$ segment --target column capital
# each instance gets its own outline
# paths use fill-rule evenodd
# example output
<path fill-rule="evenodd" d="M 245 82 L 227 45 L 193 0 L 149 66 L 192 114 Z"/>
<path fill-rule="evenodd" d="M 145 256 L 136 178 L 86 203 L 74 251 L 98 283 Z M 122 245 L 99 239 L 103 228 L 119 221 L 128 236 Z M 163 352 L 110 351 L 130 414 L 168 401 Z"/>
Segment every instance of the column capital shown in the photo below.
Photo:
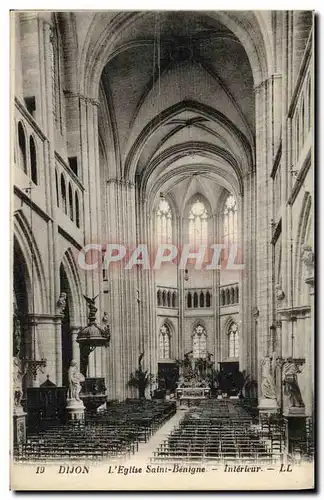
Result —
<path fill-rule="evenodd" d="M 65 97 L 68 98 L 77 98 L 86 103 L 89 103 L 97 107 L 99 106 L 99 100 L 95 99 L 91 97 L 86 96 L 78 92 L 74 92 L 65 89 L 63 92 Z"/>
<path fill-rule="evenodd" d="M 127 180 L 120 178 L 111 178 L 106 180 L 107 185 L 114 184 L 117 186 L 124 187 L 131 189 L 135 187 L 135 184 L 132 182 L 126 179 Z"/>
<path fill-rule="evenodd" d="M 282 75 L 279 73 L 273 73 L 273 74 L 269 76 L 254 86 L 254 92 L 258 92 L 259 91 L 263 88 L 270 82 L 272 82 L 276 80 L 281 79 Z"/>

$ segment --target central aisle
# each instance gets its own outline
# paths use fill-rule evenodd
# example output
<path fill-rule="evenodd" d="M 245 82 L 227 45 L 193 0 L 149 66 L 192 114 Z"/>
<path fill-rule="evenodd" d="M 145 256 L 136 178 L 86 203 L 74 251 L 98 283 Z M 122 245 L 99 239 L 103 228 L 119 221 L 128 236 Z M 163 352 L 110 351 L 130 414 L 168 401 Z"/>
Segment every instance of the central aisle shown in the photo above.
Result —
<path fill-rule="evenodd" d="M 139 443 L 139 448 L 137 452 L 126 460 L 125 466 L 132 465 L 136 465 L 149 464 L 154 452 L 162 441 L 168 437 L 171 433 L 178 425 L 184 417 L 188 410 L 189 409 L 183 410 L 177 410 L 176 414 L 167 421 L 146 443 Z"/>

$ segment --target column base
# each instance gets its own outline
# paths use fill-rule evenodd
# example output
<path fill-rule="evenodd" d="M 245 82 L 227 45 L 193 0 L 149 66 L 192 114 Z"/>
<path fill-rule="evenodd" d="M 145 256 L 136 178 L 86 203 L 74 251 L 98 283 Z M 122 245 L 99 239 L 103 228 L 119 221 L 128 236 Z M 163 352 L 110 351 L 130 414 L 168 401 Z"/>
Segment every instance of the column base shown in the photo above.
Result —
<path fill-rule="evenodd" d="M 14 409 L 13 415 L 13 419 L 14 441 L 14 445 L 20 445 L 26 442 L 26 419 L 27 415 L 21 407 L 19 408 L 20 407 Z"/>
<path fill-rule="evenodd" d="M 285 409 L 283 413 L 284 416 L 287 417 L 306 417 L 305 411 L 305 407 L 290 407 L 286 409 Z"/>
<path fill-rule="evenodd" d="M 276 400 L 275 399 L 271 399 L 263 398 L 262 400 L 261 398 L 258 407 L 259 412 L 265 414 L 270 414 L 275 413 L 277 412 L 279 408 Z"/>
<path fill-rule="evenodd" d="M 68 415 L 68 421 L 83 421 L 85 417 L 85 408 L 83 402 L 72 399 L 68 399 L 67 402 L 66 408 Z"/>

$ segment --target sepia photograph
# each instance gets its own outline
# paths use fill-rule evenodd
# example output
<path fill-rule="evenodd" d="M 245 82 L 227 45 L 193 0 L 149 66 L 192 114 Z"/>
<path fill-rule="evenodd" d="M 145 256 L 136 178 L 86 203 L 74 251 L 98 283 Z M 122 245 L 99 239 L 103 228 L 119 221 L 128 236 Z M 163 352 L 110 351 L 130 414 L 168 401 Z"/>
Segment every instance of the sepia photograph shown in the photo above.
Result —
<path fill-rule="evenodd" d="M 10 154 L 11 193 L 10 470 L 10 490 L 174 491 L 179 490 L 313 490 L 315 486 L 315 218 L 314 179 L 315 13 L 311 10 L 14 10 L 10 12 L 11 131 Z"/>

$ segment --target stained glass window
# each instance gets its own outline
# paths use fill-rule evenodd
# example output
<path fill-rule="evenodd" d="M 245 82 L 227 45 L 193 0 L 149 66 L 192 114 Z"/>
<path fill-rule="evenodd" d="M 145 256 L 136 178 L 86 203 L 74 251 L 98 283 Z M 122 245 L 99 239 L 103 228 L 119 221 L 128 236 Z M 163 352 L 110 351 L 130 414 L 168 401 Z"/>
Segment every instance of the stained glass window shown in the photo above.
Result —
<path fill-rule="evenodd" d="M 160 343 L 160 358 L 163 359 L 170 359 L 171 355 L 170 350 L 170 332 L 169 327 L 165 324 L 161 327 L 160 332 L 160 339 L 159 337 Z"/>
<path fill-rule="evenodd" d="M 193 336 L 193 357 L 196 358 L 206 358 L 207 354 L 207 335 L 205 329 L 200 325 L 199 325 L 195 328 Z"/>
<path fill-rule="evenodd" d="M 156 214 L 156 223 L 157 241 L 160 245 L 160 243 L 172 243 L 172 214 L 170 206 L 168 202 L 165 198 L 160 198 L 160 200 Z"/>
<path fill-rule="evenodd" d="M 239 335 L 238 326 L 237 324 L 233 322 L 230 327 L 228 333 L 229 337 L 228 342 L 229 340 L 229 358 L 238 358 L 239 356 Z"/>
<path fill-rule="evenodd" d="M 203 202 L 198 198 L 192 205 L 189 211 L 189 225 L 188 229 L 189 241 L 189 245 L 196 248 L 202 244 L 207 244 L 208 236 L 208 213 L 206 208 Z"/>
<path fill-rule="evenodd" d="M 237 243 L 237 204 L 235 199 L 232 194 L 227 197 L 224 207 L 223 218 L 223 239 L 226 246 Z"/>

